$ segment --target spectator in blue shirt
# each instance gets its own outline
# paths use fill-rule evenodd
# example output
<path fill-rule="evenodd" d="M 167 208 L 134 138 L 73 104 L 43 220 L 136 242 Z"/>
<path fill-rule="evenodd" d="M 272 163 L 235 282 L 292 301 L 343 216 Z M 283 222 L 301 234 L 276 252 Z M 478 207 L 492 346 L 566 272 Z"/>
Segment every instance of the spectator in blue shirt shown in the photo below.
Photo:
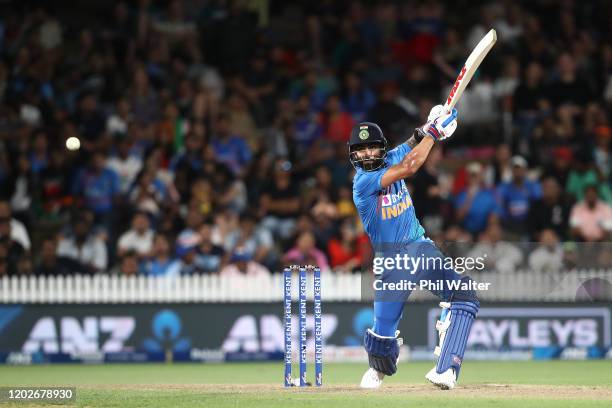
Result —
<path fill-rule="evenodd" d="M 456 196 L 454 204 L 457 218 L 463 228 L 475 235 L 483 231 L 489 223 L 496 220 L 500 211 L 494 193 L 484 188 L 482 183 L 483 179 L 483 170 L 481 165 L 476 162 L 472 162 L 467 166 L 468 180 L 467 188 Z"/>
<path fill-rule="evenodd" d="M 142 274 L 149 276 L 168 276 L 175 261 L 174 259 L 170 257 L 170 245 L 167 237 L 161 234 L 157 234 L 154 239 L 153 246 L 153 257 L 143 262 L 140 269 Z"/>
<path fill-rule="evenodd" d="M 355 72 L 349 72 L 345 77 L 344 86 L 345 84 L 345 91 L 342 100 L 343 106 L 351 115 L 356 122 L 365 121 L 367 113 L 376 103 L 376 97 L 373 91 L 363 83 L 363 81 Z"/>
<path fill-rule="evenodd" d="M 294 133 L 294 139 L 297 145 L 298 154 L 306 154 L 312 145 L 322 136 L 323 130 L 317 113 L 310 110 L 307 96 L 303 96 L 298 99 L 295 108 L 295 115 L 293 123 Z"/>
<path fill-rule="evenodd" d="M 248 145 L 242 137 L 231 134 L 229 116 L 222 114 L 217 118 L 216 127 L 216 134 L 212 141 L 212 148 L 215 153 L 217 162 L 226 164 L 232 171 L 234 175 L 241 176 L 243 175 L 252 158 L 252 154 Z"/>
<path fill-rule="evenodd" d="M 535 182 L 527 179 L 526 175 L 528 167 L 527 162 L 522 156 L 515 156 L 511 159 L 512 169 L 512 180 L 508 182 L 503 182 L 498 185 L 497 190 L 498 199 L 500 204 L 501 210 L 502 223 L 506 231 L 518 235 L 524 235 L 527 231 L 527 221 L 530 208 L 534 202 L 542 196 L 540 182 Z"/>
<path fill-rule="evenodd" d="M 114 207 L 115 197 L 120 193 L 120 179 L 116 172 L 106 167 L 106 155 L 101 151 L 98 150 L 94 152 L 89 166 L 81 171 L 77 176 L 73 189 L 73 193 L 84 198 L 85 204 L 89 209 L 93 211 L 97 219 L 105 218 L 109 214 L 111 214 Z"/>

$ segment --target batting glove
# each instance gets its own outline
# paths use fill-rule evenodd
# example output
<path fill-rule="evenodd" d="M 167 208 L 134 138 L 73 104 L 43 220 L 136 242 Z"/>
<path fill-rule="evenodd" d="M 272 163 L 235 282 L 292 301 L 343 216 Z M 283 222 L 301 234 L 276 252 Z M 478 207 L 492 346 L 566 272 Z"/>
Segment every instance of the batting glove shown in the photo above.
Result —
<path fill-rule="evenodd" d="M 442 105 L 437 105 L 432 109 L 428 118 L 428 122 L 421 128 L 424 133 L 431 137 L 436 141 L 441 141 L 450 138 L 456 129 L 457 127 L 457 110 L 453 108 L 450 113 L 444 111 Z"/>

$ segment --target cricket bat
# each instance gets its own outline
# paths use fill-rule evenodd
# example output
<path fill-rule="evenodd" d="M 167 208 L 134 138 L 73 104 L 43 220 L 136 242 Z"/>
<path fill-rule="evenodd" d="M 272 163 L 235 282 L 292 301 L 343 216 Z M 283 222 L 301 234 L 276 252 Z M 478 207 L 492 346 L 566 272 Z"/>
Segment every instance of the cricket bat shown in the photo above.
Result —
<path fill-rule="evenodd" d="M 448 113 L 452 110 L 460 98 L 471 79 L 483 60 L 496 42 L 497 38 L 496 31 L 492 28 L 480 41 L 469 56 L 459 74 L 445 102 L 444 108 Z"/>

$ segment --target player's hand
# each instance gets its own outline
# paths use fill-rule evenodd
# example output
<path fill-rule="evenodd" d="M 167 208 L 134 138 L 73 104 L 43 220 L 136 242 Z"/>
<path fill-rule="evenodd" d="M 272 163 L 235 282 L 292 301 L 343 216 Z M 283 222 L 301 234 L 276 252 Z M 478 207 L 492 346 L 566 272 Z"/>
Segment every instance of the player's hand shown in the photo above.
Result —
<path fill-rule="evenodd" d="M 443 105 L 438 105 L 431 109 L 428 121 L 422 128 L 421 130 L 436 141 L 441 141 L 450 138 L 456 129 L 457 127 L 457 110 L 453 108 L 451 112 L 444 111 Z"/>

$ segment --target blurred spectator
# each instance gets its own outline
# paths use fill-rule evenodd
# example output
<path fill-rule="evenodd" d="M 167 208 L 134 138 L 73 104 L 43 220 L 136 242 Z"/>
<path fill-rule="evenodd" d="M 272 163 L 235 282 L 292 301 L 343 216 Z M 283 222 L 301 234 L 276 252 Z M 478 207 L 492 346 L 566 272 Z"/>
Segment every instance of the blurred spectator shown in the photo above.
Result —
<path fill-rule="evenodd" d="M 154 232 L 150 227 L 150 222 L 148 214 L 140 210 L 133 215 L 131 225 L 131 229 L 125 232 L 119 237 L 118 246 L 118 255 L 121 256 L 131 251 L 136 253 L 140 257 L 144 258 L 150 256 L 153 245 Z"/>
<path fill-rule="evenodd" d="M 0 262 L 2 265 L 0 269 L 3 269 L 3 274 L 14 275 L 18 274 L 18 268 L 20 259 L 26 255 L 26 252 L 22 245 L 11 237 L 11 227 L 10 218 L 0 216 Z"/>
<path fill-rule="evenodd" d="M 225 165 L 219 165 L 213 176 L 213 188 L 216 193 L 215 198 L 217 206 L 230 209 L 238 213 L 242 213 L 247 207 L 247 189 L 244 182 L 239 178 L 233 178 L 230 170 Z"/>
<path fill-rule="evenodd" d="M 414 120 L 418 113 L 416 106 L 410 104 L 410 110 L 406 110 L 398 101 L 398 92 L 396 84 L 392 83 L 385 83 L 379 93 L 379 99 L 368 113 L 368 120 L 376 123 L 381 127 L 388 140 L 393 143 L 401 137 L 405 137 L 406 129 L 410 127 L 407 125 Z"/>
<path fill-rule="evenodd" d="M 369 241 L 367 237 L 362 231 L 361 235 L 357 232 L 352 219 L 347 219 L 341 224 L 339 236 L 332 238 L 328 244 L 328 251 L 330 258 L 330 264 L 331 268 L 338 271 L 347 272 L 358 270 L 363 266 L 366 259 L 366 253 L 369 246 Z"/>
<path fill-rule="evenodd" d="M 542 197 L 533 203 L 529 208 L 528 223 L 528 227 L 531 235 L 531 239 L 536 240 L 542 231 L 549 229 L 553 231 L 558 238 L 564 239 L 567 237 L 570 208 L 562 199 L 560 186 L 556 179 L 552 177 L 547 177 L 542 182 Z"/>
<path fill-rule="evenodd" d="M 543 82 L 543 78 L 544 74 L 542 66 L 536 61 L 531 61 L 526 67 L 524 75 L 524 80 L 515 88 L 513 98 L 513 105 L 515 117 L 520 133 L 522 143 L 528 143 L 532 132 L 548 103 L 546 89 Z"/>
<path fill-rule="evenodd" d="M 20 244 L 25 251 L 30 251 L 31 244 L 30 239 L 28 232 L 23 223 L 16 219 L 12 217 L 12 212 L 11 207 L 8 202 L 4 201 L 0 201 L 0 220 L 8 220 L 9 228 L 9 235 L 11 240 L 16 242 Z"/>
<path fill-rule="evenodd" d="M 78 268 L 76 272 L 90 274 L 105 271 L 108 265 L 107 245 L 92 231 L 92 226 L 93 214 L 87 212 L 83 212 L 74 217 L 71 230 L 68 234 L 60 239 L 57 249 L 57 253 L 58 257 L 64 257 L 70 259 L 75 262 L 75 266 Z"/>
<path fill-rule="evenodd" d="M 554 106 L 558 106 L 562 104 L 568 104 L 574 109 L 576 113 L 580 113 L 583 107 L 590 98 L 589 92 L 583 81 L 578 78 L 576 63 L 574 58 L 571 54 L 564 52 L 557 58 L 557 71 L 558 77 L 549 85 L 548 96 Z"/>
<path fill-rule="evenodd" d="M 593 168 L 591 151 L 583 150 L 576 158 L 576 163 L 574 167 L 569 173 L 566 187 L 566 191 L 574 197 L 576 201 L 582 201 L 585 197 L 585 191 L 587 187 L 593 185 L 597 186 L 599 195 L 607 204 L 612 204 L 612 191 L 606 183 L 600 183 L 597 173 Z"/>
<path fill-rule="evenodd" d="M 512 179 L 513 168 L 512 161 L 512 151 L 509 145 L 504 143 L 498 146 L 495 152 L 495 156 L 491 164 L 487 169 L 487 172 L 485 180 L 485 184 L 490 187 L 496 186 L 502 183 L 510 182 Z"/>
<path fill-rule="evenodd" d="M 288 250 L 283 257 L 283 264 L 317 265 L 322 271 L 328 270 L 329 268 L 326 255 L 319 249 L 315 245 L 315 238 L 312 232 L 303 232 L 298 235 L 295 246 Z"/>
<path fill-rule="evenodd" d="M 564 254 L 562 246 L 559 243 L 559 239 L 553 230 L 549 229 L 543 229 L 539 235 L 539 245 L 529 254 L 528 262 L 530 269 L 537 272 L 545 272 L 556 273 L 563 269 L 563 262 Z"/>
<path fill-rule="evenodd" d="M 300 206 L 299 193 L 296 183 L 292 182 L 291 163 L 280 160 L 275 165 L 272 183 L 262 192 L 259 204 L 259 214 L 264 217 L 262 221 L 262 226 L 268 229 L 276 236 L 286 239 L 291 236 L 295 226 L 295 218 L 299 213 Z"/>
<path fill-rule="evenodd" d="M 170 268 L 174 262 L 174 259 L 170 257 L 171 250 L 169 242 L 167 237 L 161 234 L 157 234 L 154 238 L 152 256 L 141 264 L 141 271 L 144 275 L 151 276 L 169 276 Z"/>
<path fill-rule="evenodd" d="M 553 150 L 553 163 L 544 169 L 543 178 L 552 177 L 558 182 L 562 189 L 565 189 L 573 160 L 573 151 L 568 147 L 558 147 Z"/>
<path fill-rule="evenodd" d="M 606 203 L 599 199 L 597 185 L 593 184 L 585 186 L 584 199 L 573 206 L 570 216 L 570 223 L 572 235 L 576 238 L 583 241 L 602 241 L 607 239 L 612 229 L 612 208 Z"/>
<path fill-rule="evenodd" d="M 216 132 L 211 142 L 213 150 L 216 156 L 215 158 L 217 162 L 222 163 L 228 166 L 234 174 L 242 176 L 252 158 L 252 154 L 250 148 L 242 137 L 237 135 L 232 135 L 230 130 L 231 122 L 227 115 L 221 114 L 217 119 L 215 128 Z"/>
<path fill-rule="evenodd" d="M 199 229 L 200 241 L 196 262 L 201 271 L 205 273 L 215 273 L 221 270 L 225 262 L 225 252 L 222 246 L 216 245 L 212 242 L 212 225 L 204 223 Z"/>
<path fill-rule="evenodd" d="M 119 264 L 119 268 L 118 273 L 124 276 L 137 276 L 139 272 L 139 256 L 134 250 L 129 250 L 120 257 Z"/>
<path fill-rule="evenodd" d="M 512 243 L 507 241 L 502 241 L 502 230 L 498 224 L 493 223 L 489 225 L 485 231 L 480 234 L 478 242 L 468 254 L 469 257 L 475 258 L 480 257 L 484 258 L 485 271 L 496 271 L 506 273 L 513 273 L 520 267 L 523 261 L 523 255 L 519 248 Z"/>
<path fill-rule="evenodd" d="M 331 95 L 328 99 L 326 105 L 326 110 L 323 116 L 324 135 L 329 141 L 341 143 L 347 142 L 352 128 L 355 122 L 349 114 L 343 110 L 339 96 L 335 95 Z"/>
<path fill-rule="evenodd" d="M 20 155 L 17 159 L 17 169 L 11 180 L 12 188 L 11 187 L 12 193 L 10 201 L 14 216 L 29 225 L 29 211 L 33 201 L 34 185 L 34 178 L 31 172 L 30 166 L 30 162 L 25 155 Z"/>
<path fill-rule="evenodd" d="M 38 189 L 39 199 L 41 202 L 43 212 L 48 215 L 53 216 L 57 216 L 64 208 L 72 203 L 74 197 L 70 196 L 72 175 L 71 172 L 72 168 L 68 163 L 68 157 L 63 148 L 56 148 L 51 151 L 49 164 L 40 174 L 36 185 Z"/>
<path fill-rule="evenodd" d="M 166 276 L 190 275 L 203 272 L 202 271 L 198 262 L 197 263 L 198 251 L 198 247 L 200 243 L 200 237 L 197 230 L 186 229 L 177 236 L 176 249 L 176 254 L 177 258 L 168 268 L 166 272 Z"/>
<path fill-rule="evenodd" d="M 101 150 L 95 150 L 92 154 L 89 167 L 81 171 L 77 176 L 73 190 L 73 194 L 83 196 L 85 201 L 85 205 L 95 214 L 98 222 L 108 227 L 110 222 L 109 218 L 112 214 L 116 198 L 120 191 L 120 181 L 118 175 L 112 170 L 106 167 L 106 156 Z"/>
<path fill-rule="evenodd" d="M 318 114 L 312 111 L 308 97 L 303 94 L 296 102 L 293 123 L 294 135 L 293 139 L 295 140 L 297 150 L 299 154 L 305 154 L 315 143 L 321 136 L 323 131 Z"/>
<path fill-rule="evenodd" d="M 502 224 L 506 230 L 521 237 L 527 230 L 528 213 L 533 202 L 541 197 L 541 188 L 539 183 L 527 179 L 527 171 L 528 169 L 526 160 L 520 156 L 514 156 L 511 161 L 512 165 L 512 180 L 509 182 L 501 183 L 497 188 L 497 193 L 499 197 L 502 214 Z"/>
<path fill-rule="evenodd" d="M 599 126 L 595 131 L 595 145 L 593 155 L 595 165 L 603 180 L 611 181 L 612 173 L 612 159 L 611 146 L 612 132 L 609 126 Z"/>
<path fill-rule="evenodd" d="M 410 182 L 413 187 L 411 196 L 415 204 L 415 209 L 422 224 L 429 234 L 435 234 L 440 232 L 443 228 L 443 192 L 439 180 L 441 171 L 440 166 L 442 158 L 442 152 L 440 148 L 435 148 L 431 151 L 427 160 L 420 170 Z"/>
<path fill-rule="evenodd" d="M 79 261 L 69 257 L 58 256 L 58 241 L 56 237 L 52 236 L 44 239 L 41 246 L 40 253 L 40 257 L 35 268 L 35 274 L 48 276 L 67 275 L 80 271 L 79 266 Z"/>
<path fill-rule="evenodd" d="M 115 139 L 117 144 L 115 155 L 111 157 L 107 160 L 107 167 L 118 175 L 119 179 L 119 193 L 123 195 L 127 194 L 143 165 L 141 158 L 135 154 L 132 153 L 132 141 L 124 136 Z"/>
<path fill-rule="evenodd" d="M 473 234 L 477 234 L 484 230 L 490 222 L 497 220 L 500 210 L 494 195 L 492 192 L 484 188 L 483 184 L 482 165 L 476 162 L 473 162 L 467 165 L 468 183 L 466 189 L 457 195 L 454 202 L 456 217 L 462 226 L 469 232 Z"/>
<path fill-rule="evenodd" d="M 274 252 L 274 244 L 272 235 L 270 231 L 257 225 L 257 218 L 251 214 L 245 214 L 240 217 L 239 230 L 235 231 L 232 235 L 228 236 L 228 242 L 227 247 L 232 248 L 240 247 L 242 251 L 250 256 L 254 261 L 265 265 L 274 267 L 277 260 L 277 256 Z"/>
<path fill-rule="evenodd" d="M 220 275 L 228 277 L 231 276 L 238 276 L 261 277 L 269 276 L 270 272 L 266 267 L 252 260 L 249 254 L 245 252 L 243 252 L 241 248 L 236 248 L 230 259 L 230 263 L 220 270 Z"/>
<path fill-rule="evenodd" d="M 356 72 L 350 72 L 345 75 L 344 82 L 344 94 L 342 98 L 342 103 L 346 110 L 352 117 L 355 122 L 360 122 L 365 120 L 368 112 L 376 104 L 376 97 L 374 93 L 364 82 Z"/>

